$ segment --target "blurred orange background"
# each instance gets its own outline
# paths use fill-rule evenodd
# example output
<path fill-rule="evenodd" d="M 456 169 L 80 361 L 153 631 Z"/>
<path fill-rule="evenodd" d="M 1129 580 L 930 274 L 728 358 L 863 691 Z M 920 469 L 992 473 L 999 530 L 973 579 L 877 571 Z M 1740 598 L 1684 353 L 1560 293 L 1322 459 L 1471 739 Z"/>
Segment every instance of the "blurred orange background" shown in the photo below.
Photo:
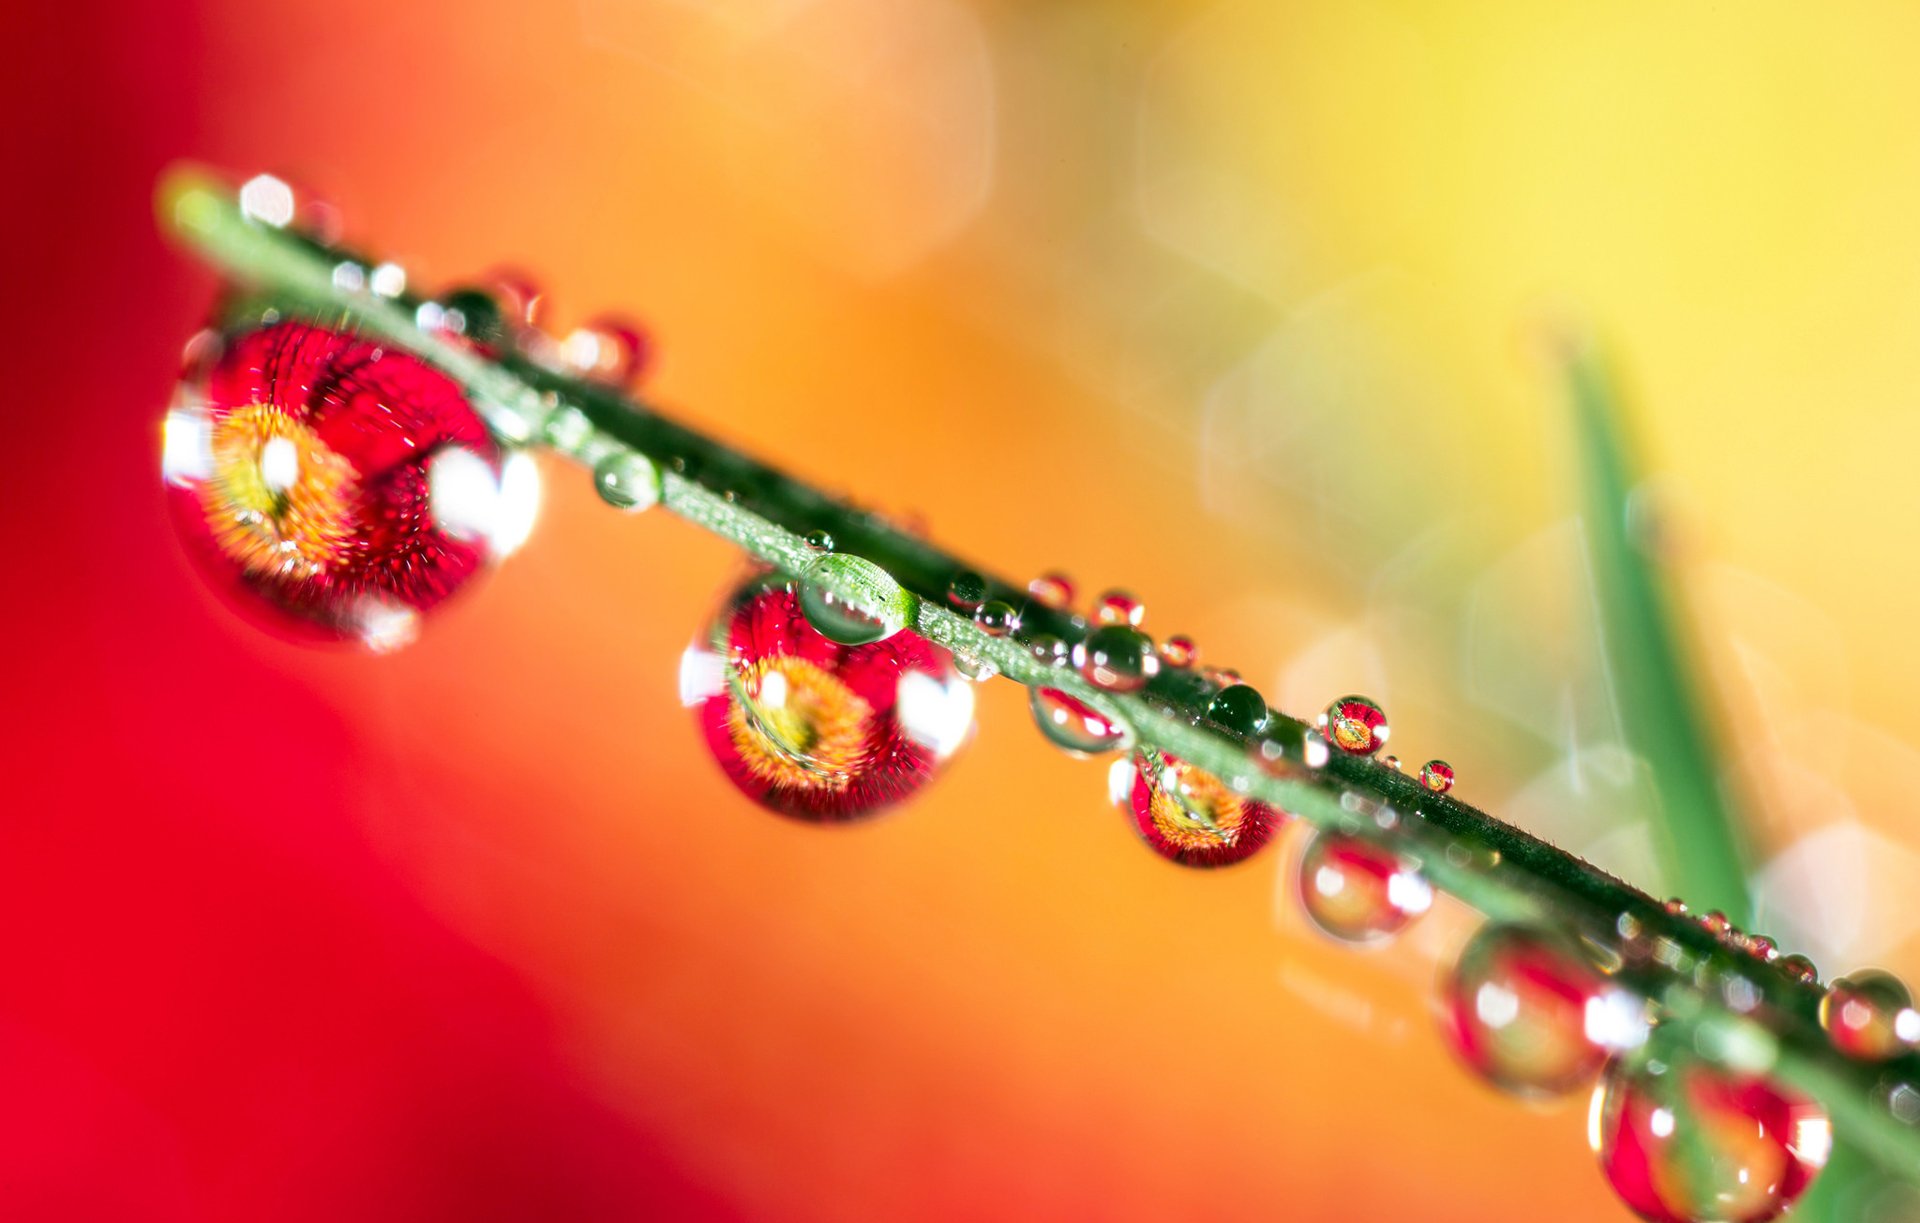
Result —
<path fill-rule="evenodd" d="M 1865 963 L 1920 972 L 1920 837 L 1906 798 L 1920 736 L 1920 587 L 1904 552 L 1920 503 L 1909 465 L 1920 436 L 1920 79 L 1909 69 L 1920 13 L 1889 3 L 1816 18 L 1803 5 L 1014 4 L 985 0 L 573 0 L 559 5 L 84 2 L 9 12 L 6 329 L 15 377 L 5 454 L 6 818 L 0 825 L 0 1212 L 17 1219 L 1206 1218 L 1619 1220 L 1584 1142 L 1581 1100 L 1543 1111 L 1495 1097 L 1454 1065 L 1430 1022 L 1431 981 L 1472 922 L 1444 907 L 1388 951 L 1360 954 L 1316 941 L 1286 902 L 1294 843 L 1219 875 L 1180 872 L 1144 851 L 1105 802 L 1103 766 L 1069 761 L 1033 734 L 1017 687 L 984 685 L 978 739 L 921 801 L 868 827 L 809 829 L 751 810 L 713 769 L 674 693 L 677 654 L 741 570 L 727 548 L 666 516 L 607 513 L 580 472 L 549 462 L 546 511 L 530 546 L 396 658 L 303 651 L 245 629 L 200 588 L 168 534 L 156 468 L 159 413 L 214 283 L 154 232 L 150 188 L 171 160 L 287 172 L 341 204 L 350 236 L 436 286 L 511 261 L 550 286 L 560 327 L 610 308 L 642 317 L 660 345 L 651 393 L 686 419 L 870 504 L 925 513 L 935 538 L 1016 578 L 1053 566 L 1143 595 L 1153 632 L 1186 631 L 1297 715 L 1353 689 L 1385 701 L 1402 757 L 1451 759 L 1462 796 L 1663 891 L 1648 839 L 1645 774 L 1625 745 L 1593 625 L 1563 400 L 1536 342 L 1566 320 L 1599 331 L 1630 373 L 1662 559 L 1683 594 L 1759 859 L 1760 925 L 1835 973 Z"/>

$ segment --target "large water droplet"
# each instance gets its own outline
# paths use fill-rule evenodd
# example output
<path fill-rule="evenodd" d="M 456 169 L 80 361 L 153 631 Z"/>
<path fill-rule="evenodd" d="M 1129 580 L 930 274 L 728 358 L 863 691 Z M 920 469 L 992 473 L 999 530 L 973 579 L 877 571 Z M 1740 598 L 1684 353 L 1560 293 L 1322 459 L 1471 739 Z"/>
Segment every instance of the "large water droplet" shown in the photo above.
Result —
<path fill-rule="evenodd" d="M 1904 983 L 1889 973 L 1871 969 L 1848 974 L 1830 983 L 1820 1005 L 1820 1019 L 1834 1047 L 1849 1057 L 1879 1062 L 1920 1044 L 1920 1012 L 1914 1009 L 1910 992 Z"/>
<path fill-rule="evenodd" d="M 800 581 L 800 604 L 813 627 L 830 639 L 845 645 L 860 645 L 884 640 L 903 629 L 913 618 L 913 598 L 885 570 L 861 557 L 831 552 L 818 557 L 807 568 Z"/>
<path fill-rule="evenodd" d="M 1563 1094 L 1588 1082 L 1604 1063 L 1609 1051 L 1600 1041 L 1618 1039 L 1603 1023 L 1610 1011 L 1602 997 L 1608 983 L 1567 940 L 1522 926 L 1494 925 L 1482 929 L 1464 948 L 1445 985 L 1445 1030 L 1457 1054 L 1471 1068 L 1494 1085 L 1518 1094 L 1544 1096 Z"/>
<path fill-rule="evenodd" d="M 162 466 L 174 522 L 202 572 L 241 610 L 298 639 L 358 640 L 378 651 L 411 641 L 419 619 L 524 539 L 538 504 L 538 477 L 528 460 L 509 461 L 455 383 L 425 363 L 351 334 L 284 321 L 235 335 L 216 360 L 182 385 L 166 421 Z"/>
<path fill-rule="evenodd" d="M 1451 790 L 1455 779 L 1453 767 L 1443 760 L 1433 759 L 1423 765 L 1419 774 L 1419 780 L 1422 786 L 1433 793 L 1445 793 Z"/>
<path fill-rule="evenodd" d="M 1266 700 L 1257 690 L 1247 684 L 1238 684 L 1219 690 L 1208 702 L 1205 713 L 1207 720 L 1228 731 L 1244 737 L 1255 736 L 1265 728 L 1270 715 Z"/>
<path fill-rule="evenodd" d="M 1133 692 L 1139 690 L 1159 671 L 1159 661 L 1151 640 L 1141 631 L 1126 625 L 1108 625 L 1095 629 L 1073 649 L 1074 664 L 1089 682 L 1100 688 L 1117 692 Z"/>
<path fill-rule="evenodd" d="M 1029 693 L 1030 706 L 1040 732 L 1053 743 L 1073 754 L 1086 757 L 1131 746 L 1133 736 L 1129 727 L 1116 715 L 1110 714 L 1060 689 L 1036 686 Z"/>
<path fill-rule="evenodd" d="M 1176 757 L 1153 751 L 1142 751 L 1114 763 L 1110 789 L 1115 800 L 1129 815 L 1141 838 L 1160 855 L 1180 865 L 1203 868 L 1221 867 L 1243 861 L 1268 843 L 1285 817 L 1270 805 L 1238 795 L 1212 775 Z"/>
<path fill-rule="evenodd" d="M 1681 1041 L 1655 1041 L 1610 1063 L 1594 1096 L 1589 1119 L 1589 1140 L 1612 1187 L 1629 1208 L 1653 1223 L 1695 1223 L 1707 1219 L 1730 1223 L 1763 1223 L 1782 1214 L 1805 1190 L 1831 1153 L 1831 1127 L 1819 1105 L 1763 1077 L 1721 1069 L 1694 1060 Z"/>
<path fill-rule="evenodd" d="M 741 791 L 776 813 L 812 821 L 835 822 L 867 817 L 917 792 L 969 735 L 973 722 L 972 688 L 954 674 L 948 654 L 911 631 L 900 631 L 881 641 L 848 646 L 817 632 L 792 582 L 761 580 L 746 584 L 725 606 L 711 630 L 687 650 L 681 669 L 682 701 L 693 708 L 709 747 L 725 773 Z"/>
<path fill-rule="evenodd" d="M 1346 942 L 1365 943 L 1383 940 L 1399 932 L 1432 905 L 1432 887 L 1413 865 L 1392 851 L 1367 840 L 1343 833 L 1323 832 L 1316 835 L 1303 854 L 1299 874 L 1299 893 L 1304 912 L 1321 931 Z"/>
<path fill-rule="evenodd" d="M 977 572 L 963 571 L 953 576 L 948 585 L 948 602 L 958 611 L 970 614 L 988 600 L 990 589 L 986 579 Z"/>
<path fill-rule="evenodd" d="M 1349 695 L 1333 702 L 1321 716 L 1318 724 L 1329 743 L 1340 750 L 1354 755 L 1371 756 L 1388 741 L 1390 732 L 1385 713 L 1381 706 L 1365 696 Z"/>
<path fill-rule="evenodd" d="M 627 512 L 643 511 L 658 503 L 662 487 L 660 473 L 654 464 L 643 455 L 623 447 L 603 457 L 594 467 L 594 482 L 596 491 L 607 504 Z"/>

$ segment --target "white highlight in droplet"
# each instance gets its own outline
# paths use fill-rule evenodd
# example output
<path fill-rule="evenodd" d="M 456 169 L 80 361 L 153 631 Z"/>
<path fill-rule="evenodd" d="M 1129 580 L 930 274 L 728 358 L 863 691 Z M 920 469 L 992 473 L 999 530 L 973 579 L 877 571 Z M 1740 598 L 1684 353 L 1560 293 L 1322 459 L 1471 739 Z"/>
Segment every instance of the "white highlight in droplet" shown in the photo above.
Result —
<path fill-rule="evenodd" d="M 696 706 L 727 689 L 726 662 L 724 658 L 698 643 L 689 646 L 682 656 L 679 672 L 679 694 L 683 707 Z"/>
<path fill-rule="evenodd" d="M 1425 912 L 1431 905 L 1433 895 L 1431 885 L 1418 873 L 1406 870 L 1395 870 L 1387 880 L 1387 895 L 1390 902 L 1395 908 L 1409 915 L 1417 915 Z"/>
<path fill-rule="evenodd" d="M 1108 772 L 1108 793 L 1110 801 L 1117 806 L 1126 806 L 1130 804 L 1132 791 L 1135 785 L 1136 771 L 1131 756 L 1123 756 L 1111 762 Z"/>
<path fill-rule="evenodd" d="M 946 682 L 923 671 L 909 670 L 902 674 L 896 688 L 896 718 L 903 734 L 912 741 L 934 753 L 937 758 L 946 759 L 966 741 L 974 723 L 974 693 L 971 685 L 964 682 Z"/>
<path fill-rule="evenodd" d="M 418 638 L 420 616 L 414 608 L 381 600 L 369 600 L 361 605 L 355 616 L 357 635 L 367 648 L 378 654 L 390 653 L 410 644 Z"/>
<path fill-rule="evenodd" d="M 1611 988 L 1587 999 L 1583 1011 L 1583 1027 L 1586 1038 L 1598 1047 L 1614 1051 L 1636 1048 L 1645 1043 L 1650 1027 L 1644 1002 L 1640 997 L 1625 989 Z"/>
<path fill-rule="evenodd" d="M 527 542 L 537 520 L 542 497 L 542 483 L 538 465 L 526 451 L 513 451 L 504 460 L 499 480 L 495 522 L 489 536 L 492 554 L 497 560 L 511 555 Z"/>
<path fill-rule="evenodd" d="M 295 208 L 295 196 L 289 184 L 271 175 L 263 174 L 250 179 L 241 187 L 238 197 L 240 210 L 246 218 L 278 228 L 288 225 L 293 219 Z"/>
<path fill-rule="evenodd" d="M 1482 984 L 1475 993 L 1474 1004 L 1475 1015 L 1481 1022 L 1494 1029 L 1504 1028 L 1518 1018 L 1520 1011 L 1520 999 L 1516 992 L 1496 982 L 1489 981 Z"/>
<path fill-rule="evenodd" d="M 261 478 L 268 491 L 277 494 L 289 489 L 299 480 L 300 464 L 298 448 L 292 439 L 284 436 L 273 436 L 262 445 L 258 463 Z"/>
<path fill-rule="evenodd" d="M 407 282 L 407 275 L 403 266 L 390 262 L 383 262 L 372 270 L 368 282 L 372 292 L 380 297 L 395 298 L 404 293 Z"/>
<path fill-rule="evenodd" d="M 477 453 L 462 447 L 453 446 L 440 449 L 428 460 L 428 501 L 435 523 L 449 534 L 462 539 L 491 539 L 501 516 L 501 490 L 491 465 Z"/>
<path fill-rule="evenodd" d="M 169 484 L 186 485 L 201 482 L 209 478 L 213 470 L 211 439 L 212 427 L 210 417 L 204 409 L 195 407 L 170 409 L 165 418 L 163 432 L 162 475 Z"/>

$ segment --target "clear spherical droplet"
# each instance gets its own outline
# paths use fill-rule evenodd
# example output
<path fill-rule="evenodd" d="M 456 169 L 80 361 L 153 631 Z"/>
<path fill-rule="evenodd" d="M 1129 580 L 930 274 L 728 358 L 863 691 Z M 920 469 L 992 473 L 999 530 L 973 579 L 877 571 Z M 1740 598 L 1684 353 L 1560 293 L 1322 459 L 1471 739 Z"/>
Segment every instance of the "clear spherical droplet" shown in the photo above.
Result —
<path fill-rule="evenodd" d="M 1166 859 L 1185 866 L 1209 868 L 1242 862 L 1269 842 L 1285 817 L 1272 806 L 1237 794 L 1212 775 L 1176 757 L 1152 751 L 1140 751 L 1127 760 L 1116 761 L 1112 788 L 1117 802 L 1129 813 L 1136 831 L 1149 846 Z"/>
<path fill-rule="evenodd" d="M 1678 897 L 1673 897 L 1664 902 L 1665 911 L 1671 915 L 1678 916 L 1686 916 L 1689 912 L 1689 908 L 1685 901 Z"/>
<path fill-rule="evenodd" d="M 622 448 L 603 457 L 595 466 L 593 475 L 595 488 L 602 500 L 612 507 L 628 512 L 639 512 L 657 504 L 661 494 L 661 479 L 659 471 L 649 459 L 635 451 Z"/>
<path fill-rule="evenodd" d="M 1397 755 L 1390 754 L 1381 758 L 1380 762 L 1384 767 L 1397 772 L 1402 771 L 1402 765 Z"/>
<path fill-rule="evenodd" d="M 990 592 L 986 579 L 976 572 L 964 571 L 955 575 L 948 584 L 948 602 L 958 611 L 971 614 L 986 602 Z"/>
<path fill-rule="evenodd" d="M 1249 744 L 1249 757 L 1259 771 L 1273 777 L 1295 779 L 1307 777 L 1321 769 L 1330 757 L 1330 751 L 1324 739 L 1317 733 L 1290 720 L 1270 718 L 1267 731 Z"/>
<path fill-rule="evenodd" d="M 974 612 L 974 622 L 983 630 L 994 637 L 1002 637 L 1018 631 L 1020 624 L 1019 612 L 1010 604 L 999 600 L 991 600 L 981 604 Z"/>
<path fill-rule="evenodd" d="M 1349 695 L 1333 702 L 1321 717 L 1319 726 L 1330 744 L 1342 751 L 1353 755 L 1372 756 L 1387 742 L 1390 732 L 1385 713 L 1381 706 L 1365 696 Z"/>
<path fill-rule="evenodd" d="M 1098 627 L 1074 647 L 1073 660 L 1082 675 L 1096 687 L 1117 692 L 1139 691 L 1158 671 L 1159 661 L 1151 640 L 1140 630 L 1121 624 Z"/>
<path fill-rule="evenodd" d="M 1732 924 L 1724 912 L 1717 910 L 1711 910 L 1699 917 L 1700 925 L 1709 933 L 1718 938 L 1725 938 L 1733 929 Z"/>
<path fill-rule="evenodd" d="M 1302 855 L 1299 876 L 1299 895 L 1306 914 L 1319 929 L 1343 941 L 1362 943 L 1380 941 L 1395 935 L 1432 905 L 1432 887 L 1411 864 L 1390 850 L 1359 837 L 1323 831 L 1315 836 Z"/>
<path fill-rule="evenodd" d="M 651 357 L 651 345 L 644 332 L 627 320 L 606 315 L 571 331 L 559 346 L 560 359 L 572 370 L 584 379 L 618 389 L 628 387 L 643 372 Z"/>
<path fill-rule="evenodd" d="M 1049 741 L 1075 755 L 1090 756 L 1131 746 L 1133 735 L 1123 721 L 1060 689 L 1037 687 L 1030 690 L 1030 706 L 1038 728 Z"/>
<path fill-rule="evenodd" d="M 1184 635 L 1175 635 L 1169 637 L 1160 643 L 1159 652 L 1162 662 L 1169 667 L 1182 668 L 1191 666 L 1198 658 L 1197 647 L 1191 637 Z"/>
<path fill-rule="evenodd" d="M 816 529 L 807 533 L 803 538 L 804 545 L 813 552 L 830 552 L 834 550 L 835 542 L 832 535 L 828 531 Z"/>
<path fill-rule="evenodd" d="M 1915 1011 L 1909 989 L 1896 977 L 1880 970 L 1866 970 L 1839 977 L 1830 983 L 1820 1006 L 1820 1020 L 1836 1050 L 1859 1060 L 1880 1061 L 1905 1051 L 1920 1041 L 1920 1012 Z"/>
<path fill-rule="evenodd" d="M 772 811 L 808 821 L 839 822 L 870 816 L 920 790 L 969 735 L 973 724 L 973 690 L 955 674 L 947 653 L 908 630 L 877 641 L 850 646 L 822 635 L 804 612 L 793 582 L 760 580 L 747 584 L 729 601 L 708 633 L 690 647 L 682 661 L 682 702 L 693 708 L 709 747 L 725 774 L 741 791 Z"/>
<path fill-rule="evenodd" d="M 1100 625 L 1126 625 L 1139 628 L 1144 619 L 1145 607 L 1138 599 L 1126 591 L 1115 589 L 1106 591 L 1095 601 L 1094 612 L 1095 622 Z"/>
<path fill-rule="evenodd" d="M 1445 793 L 1451 790 L 1455 779 L 1454 769 L 1446 761 L 1435 759 L 1424 763 L 1419 774 L 1419 781 L 1424 788 L 1434 793 Z"/>
<path fill-rule="evenodd" d="M 420 360 L 355 335 L 294 322 L 280 322 L 233 336 L 202 377 L 185 382 L 167 419 L 162 464 L 173 519 L 201 570 L 244 612 L 263 613 L 268 624 L 305 639 L 356 639 L 378 651 L 411 641 L 419 619 L 524 539 L 538 504 L 538 474 L 524 457 L 510 462 L 455 383 Z"/>
<path fill-rule="evenodd" d="M 1804 954 L 1792 953 L 1781 957 L 1776 963 L 1781 970 L 1791 977 L 1804 983 L 1817 984 L 1819 980 L 1818 969 L 1814 962 Z"/>
<path fill-rule="evenodd" d="M 1034 660 L 1048 666 L 1063 666 L 1069 664 L 1071 657 L 1071 646 L 1061 638 L 1048 633 L 1038 633 L 1026 639 L 1025 643 L 1029 653 Z"/>
<path fill-rule="evenodd" d="M 820 556 L 808 566 L 799 583 L 800 605 L 815 629 L 840 644 L 859 645 L 881 641 L 901 631 L 913 619 L 913 597 L 880 567 L 860 557 L 832 552 Z"/>
<path fill-rule="evenodd" d="M 1589 1028 L 1589 1014 L 1602 1012 L 1601 996 L 1608 984 L 1568 940 L 1522 926 L 1494 925 L 1482 929 L 1464 948 L 1445 985 L 1445 1030 L 1455 1051 L 1468 1066 L 1497 1087 L 1523 1095 L 1550 1096 L 1573 1091 L 1597 1074 L 1609 1054 Z"/>
<path fill-rule="evenodd" d="M 1817 1104 L 1766 1078 L 1717 1068 L 1692 1059 L 1682 1043 L 1657 1041 L 1610 1063 L 1594 1096 L 1589 1118 L 1589 1140 L 1611 1185 L 1627 1207 L 1652 1223 L 1759 1223 L 1776 1218 L 1802 1194 L 1829 1157 L 1832 1137 L 1828 1118 Z"/>
<path fill-rule="evenodd" d="M 1207 704 L 1205 715 L 1207 720 L 1222 728 L 1240 736 L 1249 737 L 1259 734 L 1267 724 L 1270 714 L 1266 700 L 1257 690 L 1248 685 L 1240 684 L 1225 688 L 1214 694 Z"/>
<path fill-rule="evenodd" d="M 1076 589 L 1070 578 L 1058 572 L 1049 572 L 1032 580 L 1028 587 L 1029 593 L 1038 604 L 1051 610 L 1063 611 L 1071 607 Z"/>

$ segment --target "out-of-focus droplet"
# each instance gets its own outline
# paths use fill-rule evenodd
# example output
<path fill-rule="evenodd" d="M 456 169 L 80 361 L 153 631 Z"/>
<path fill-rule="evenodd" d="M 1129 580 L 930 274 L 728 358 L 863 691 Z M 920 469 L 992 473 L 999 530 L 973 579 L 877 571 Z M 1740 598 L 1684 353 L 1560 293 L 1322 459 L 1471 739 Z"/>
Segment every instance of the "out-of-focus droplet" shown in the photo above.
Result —
<path fill-rule="evenodd" d="M 1074 600 L 1075 588 L 1070 578 L 1058 572 L 1047 572 L 1029 582 L 1028 590 L 1033 599 L 1042 606 L 1051 610 L 1066 611 Z"/>
<path fill-rule="evenodd" d="M 1658 1041 L 1611 1061 L 1595 1091 L 1589 1118 L 1589 1140 L 1611 1185 L 1627 1207 L 1653 1223 L 1759 1223 L 1776 1218 L 1800 1196 L 1826 1162 L 1833 1142 L 1828 1118 L 1816 1103 L 1765 1077 L 1721 1069 L 1693 1059 L 1681 1042 Z"/>
<path fill-rule="evenodd" d="M 834 550 L 835 542 L 833 537 L 828 531 L 816 529 L 807 533 L 803 538 L 804 545 L 813 552 L 830 552 Z"/>
<path fill-rule="evenodd" d="M 1133 692 L 1139 690 L 1158 672 L 1159 660 L 1150 638 L 1139 630 L 1122 623 L 1096 628 L 1081 642 L 1074 647 L 1073 660 L 1083 676 L 1097 687 L 1114 692 Z"/>
<path fill-rule="evenodd" d="M 972 655 L 962 651 L 956 651 L 953 656 L 955 669 L 963 678 L 976 683 L 982 683 L 999 675 L 999 668 L 992 660 Z"/>
<path fill-rule="evenodd" d="M 1689 908 L 1684 899 L 1673 897 L 1664 902 L 1665 911 L 1671 915 L 1678 916 L 1684 916 L 1688 914 Z"/>
<path fill-rule="evenodd" d="M 651 345 L 645 333 L 627 320 L 612 316 L 604 316 L 572 330 L 560 344 L 559 355 L 564 364 L 583 379 L 617 389 L 624 389 L 638 379 L 650 362 Z"/>
<path fill-rule="evenodd" d="M 1184 668 L 1192 665 L 1198 657 L 1198 651 L 1191 637 L 1184 635 L 1175 635 L 1169 637 L 1160 643 L 1159 652 L 1162 662 L 1169 667 Z"/>
<path fill-rule="evenodd" d="M 1181 865 L 1205 868 L 1227 866 L 1246 859 L 1269 842 L 1285 816 L 1268 804 L 1240 796 L 1214 776 L 1174 756 L 1152 751 L 1139 751 L 1128 760 L 1116 761 L 1111 787 L 1116 801 L 1128 812 L 1139 835 L 1158 854 Z"/>
<path fill-rule="evenodd" d="M 1073 754 L 1084 757 L 1129 747 L 1133 741 L 1131 731 L 1122 721 L 1060 689 L 1035 686 L 1030 692 L 1030 706 L 1039 729 L 1051 742 Z"/>
<path fill-rule="evenodd" d="M 1920 1043 L 1920 1012 L 1913 1007 L 1911 993 L 1903 982 L 1889 973 L 1869 969 L 1834 979 L 1829 985 L 1820 1006 L 1820 1020 L 1835 1048 L 1849 1057 L 1870 1061 L 1885 1060 Z"/>
<path fill-rule="evenodd" d="M 1775 940 L 1765 934 L 1747 934 L 1742 939 L 1741 946 L 1749 954 L 1760 960 L 1769 962 L 1777 958 L 1779 954 Z"/>
<path fill-rule="evenodd" d="M 1522 1095 L 1553 1096 L 1574 1090 L 1597 1074 L 1608 1056 L 1601 1032 L 1589 1031 L 1589 1012 L 1601 1013 L 1607 982 L 1567 939 L 1526 927 L 1490 924 L 1466 945 L 1445 984 L 1445 1030 L 1455 1051 L 1468 1066 L 1497 1087 Z"/>
<path fill-rule="evenodd" d="M 1717 910 L 1710 910 L 1699 918 L 1700 925 L 1709 933 L 1718 938 L 1725 938 L 1733 929 L 1732 924 L 1724 912 Z"/>
<path fill-rule="evenodd" d="M 726 775 L 742 792 L 776 813 L 810 821 L 839 822 L 867 817 L 919 791 L 969 735 L 974 717 L 972 689 L 954 674 L 948 653 L 908 630 L 879 641 L 850 646 L 821 635 L 803 610 L 793 582 L 756 580 L 731 597 L 710 631 L 690 647 L 681 664 L 682 701 L 693 708 L 709 747 Z"/>
<path fill-rule="evenodd" d="M 1145 606 L 1134 596 L 1124 590 L 1114 589 L 1105 592 L 1095 601 L 1094 612 L 1095 622 L 1100 625 L 1124 625 L 1138 627 L 1144 622 Z"/>
<path fill-rule="evenodd" d="M 291 185 L 279 177 L 262 173 L 246 181 L 238 191 L 238 202 L 241 213 L 246 219 L 277 228 L 284 228 L 293 222 L 296 210 L 296 195 Z"/>
<path fill-rule="evenodd" d="M 1381 758 L 1380 762 L 1384 767 L 1396 772 L 1402 771 L 1402 765 L 1397 755 L 1390 754 Z"/>
<path fill-rule="evenodd" d="M 1048 633 L 1038 633 L 1026 639 L 1025 643 L 1029 653 L 1036 661 L 1048 666 L 1065 666 L 1071 659 L 1071 646 L 1061 638 Z"/>
<path fill-rule="evenodd" d="M 1333 937 L 1352 943 L 1371 943 L 1391 937 L 1432 906 L 1432 887 L 1416 868 L 1393 851 L 1357 836 L 1323 831 L 1316 835 L 1303 854 L 1299 874 L 1299 895 L 1304 910 L 1315 926 Z"/>
<path fill-rule="evenodd" d="M 951 578 L 948 589 L 948 602 L 958 611 L 971 614 L 986 602 L 990 591 L 986 579 L 976 572 L 964 571 Z"/>
<path fill-rule="evenodd" d="M 1333 702 L 1321 716 L 1319 722 L 1320 728 L 1331 745 L 1348 754 L 1372 756 L 1388 741 L 1390 731 L 1384 710 L 1375 702 L 1363 696 L 1349 695 Z"/>
<path fill-rule="evenodd" d="M 999 600 L 989 600 L 978 607 L 974 613 L 974 622 L 991 636 L 1002 637 L 1018 631 L 1020 624 L 1019 612 L 1010 604 Z"/>
<path fill-rule="evenodd" d="M 1222 688 L 1234 686 L 1243 682 L 1243 678 L 1239 672 L 1231 668 L 1208 666 L 1201 669 L 1203 676 L 1214 685 Z"/>
<path fill-rule="evenodd" d="M 842 645 L 861 645 L 881 641 L 904 629 L 913 617 L 913 598 L 882 568 L 860 557 L 829 552 L 818 557 L 807 568 L 799 584 L 799 604 L 816 630 Z"/>
<path fill-rule="evenodd" d="M 1290 720 L 1269 718 L 1268 731 L 1249 744 L 1249 757 L 1260 771 L 1274 777 L 1295 779 L 1307 776 L 1321 769 L 1330 757 L 1330 751 L 1324 739 L 1317 733 Z"/>
<path fill-rule="evenodd" d="M 163 469 L 174 520 L 200 567 L 242 612 L 265 610 L 270 624 L 305 639 L 357 639 L 377 651 L 411 641 L 419 618 L 524 539 L 538 505 L 538 475 L 526 460 L 510 463 L 455 383 L 422 361 L 357 336 L 295 322 L 280 322 L 235 335 L 203 376 L 185 383 L 167 421 Z"/>
<path fill-rule="evenodd" d="M 1225 688 L 1214 694 L 1207 704 L 1205 715 L 1208 721 L 1235 734 L 1245 737 L 1257 735 L 1266 727 L 1270 714 L 1266 700 L 1257 690 L 1248 685 L 1240 684 Z"/>
<path fill-rule="evenodd" d="M 595 466 L 593 475 L 595 488 L 603 501 L 616 508 L 629 512 L 640 512 L 658 503 L 661 493 L 661 478 L 657 467 L 644 455 L 624 447 L 604 456 Z"/>
<path fill-rule="evenodd" d="M 1442 760 L 1435 759 L 1427 762 L 1422 767 L 1419 774 L 1419 781 L 1424 788 L 1434 793 L 1448 793 L 1454 784 L 1455 773 L 1451 765 Z"/>
<path fill-rule="evenodd" d="M 1819 979 L 1818 967 L 1808 956 L 1798 953 L 1793 953 L 1781 957 L 1776 963 L 1781 970 L 1794 979 L 1811 984 L 1817 984 Z"/>

